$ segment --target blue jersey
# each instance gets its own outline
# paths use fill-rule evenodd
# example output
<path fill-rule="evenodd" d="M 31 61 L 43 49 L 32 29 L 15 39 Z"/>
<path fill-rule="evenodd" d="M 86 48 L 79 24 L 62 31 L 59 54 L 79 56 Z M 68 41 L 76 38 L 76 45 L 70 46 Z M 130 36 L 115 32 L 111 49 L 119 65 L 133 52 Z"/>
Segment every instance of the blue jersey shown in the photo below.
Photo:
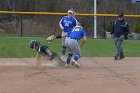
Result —
<path fill-rule="evenodd" d="M 73 17 L 64 16 L 60 21 L 59 24 L 63 24 L 62 25 L 64 28 L 64 32 L 68 32 L 72 30 L 74 26 L 75 27 L 77 24 L 77 20 Z"/>
<path fill-rule="evenodd" d="M 71 38 L 72 39 L 80 40 L 81 38 L 86 36 L 86 34 L 85 30 L 81 27 L 75 27 L 77 28 L 73 28 L 71 32 L 69 32 L 67 37 Z"/>

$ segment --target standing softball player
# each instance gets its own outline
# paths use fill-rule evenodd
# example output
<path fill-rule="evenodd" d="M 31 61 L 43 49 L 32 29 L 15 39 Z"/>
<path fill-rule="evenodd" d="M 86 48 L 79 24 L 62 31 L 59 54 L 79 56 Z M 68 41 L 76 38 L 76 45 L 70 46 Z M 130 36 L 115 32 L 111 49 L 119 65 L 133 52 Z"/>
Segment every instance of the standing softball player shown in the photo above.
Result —
<path fill-rule="evenodd" d="M 84 29 L 82 28 L 80 23 L 78 23 L 77 26 L 74 27 L 71 32 L 67 33 L 62 35 L 62 37 L 67 36 L 65 42 L 66 47 L 67 47 L 69 52 L 68 55 L 65 66 L 66 67 L 73 65 L 78 68 L 79 68 L 80 64 L 77 62 L 81 56 L 81 52 L 80 48 L 82 48 L 82 47 L 86 42 L 86 33 Z M 78 41 L 82 38 L 83 39 L 80 45 L 79 47 Z M 75 54 L 74 59 L 71 61 L 72 56 L 73 56 L 74 52 Z M 71 62 L 71 64 L 69 63 Z"/>
<path fill-rule="evenodd" d="M 69 16 L 65 16 L 60 20 L 59 25 L 62 31 L 62 35 L 71 31 L 73 28 L 74 27 L 77 25 L 77 21 L 75 17 L 74 16 L 75 11 L 73 9 L 69 9 L 67 13 L 68 15 Z M 62 56 L 64 56 L 66 51 L 66 47 L 65 42 L 66 37 L 63 37 L 62 40 Z"/>

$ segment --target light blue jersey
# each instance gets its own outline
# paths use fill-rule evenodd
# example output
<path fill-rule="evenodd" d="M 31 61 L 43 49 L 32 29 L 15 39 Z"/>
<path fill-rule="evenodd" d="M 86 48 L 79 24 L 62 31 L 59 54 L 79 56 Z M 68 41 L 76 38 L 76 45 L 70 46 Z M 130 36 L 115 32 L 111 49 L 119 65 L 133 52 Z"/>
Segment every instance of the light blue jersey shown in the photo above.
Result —
<path fill-rule="evenodd" d="M 77 28 L 72 28 L 74 29 L 70 32 L 69 32 L 67 37 L 73 39 L 77 40 L 81 39 L 81 38 L 86 36 L 86 34 L 85 30 L 81 27 L 75 27 Z"/>
<path fill-rule="evenodd" d="M 59 24 L 63 24 L 62 25 L 64 28 L 64 32 L 68 32 L 72 30 L 74 26 L 75 27 L 77 24 L 77 20 L 73 17 L 64 16 L 60 21 Z"/>

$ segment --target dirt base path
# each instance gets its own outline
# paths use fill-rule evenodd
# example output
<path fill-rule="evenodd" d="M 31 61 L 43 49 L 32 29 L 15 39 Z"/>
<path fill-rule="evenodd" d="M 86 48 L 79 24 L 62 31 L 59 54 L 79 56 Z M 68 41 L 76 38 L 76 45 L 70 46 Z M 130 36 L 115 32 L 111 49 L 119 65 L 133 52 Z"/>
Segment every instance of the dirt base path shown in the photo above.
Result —
<path fill-rule="evenodd" d="M 1 58 L 0 61 L 0 93 L 139 93 L 140 91 L 140 58 L 136 57 L 134 58 L 130 57 L 123 60 L 115 61 L 110 57 L 84 57 L 80 59 L 81 67 L 77 69 L 78 68 L 70 68 L 58 67 L 51 64 L 47 64 L 43 63 L 43 67 L 39 69 L 33 66 L 36 59 L 32 58 Z"/>

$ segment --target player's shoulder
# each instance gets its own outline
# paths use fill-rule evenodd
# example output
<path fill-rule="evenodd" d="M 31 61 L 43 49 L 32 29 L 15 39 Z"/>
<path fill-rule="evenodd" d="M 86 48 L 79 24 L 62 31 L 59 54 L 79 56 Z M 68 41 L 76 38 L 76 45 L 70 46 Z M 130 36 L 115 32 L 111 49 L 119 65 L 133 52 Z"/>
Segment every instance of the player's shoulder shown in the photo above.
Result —
<path fill-rule="evenodd" d="M 82 28 L 81 29 L 83 33 L 86 33 L 86 30 Z"/>
<path fill-rule="evenodd" d="M 63 20 L 64 19 L 68 18 L 68 16 L 63 16 Z"/>
<path fill-rule="evenodd" d="M 45 49 L 49 47 L 46 45 L 42 45 L 41 44 L 40 49 Z"/>
<path fill-rule="evenodd" d="M 83 33 L 86 33 L 85 29 L 83 27 L 79 27 L 81 28 L 77 28 Z"/>
<path fill-rule="evenodd" d="M 72 19 L 77 21 L 78 20 L 74 17 L 72 17 Z"/>
<path fill-rule="evenodd" d="M 120 21 L 117 19 L 116 18 L 113 22 L 113 24 L 115 24 Z"/>
<path fill-rule="evenodd" d="M 83 31 L 85 31 L 83 27 L 78 28 Z"/>

